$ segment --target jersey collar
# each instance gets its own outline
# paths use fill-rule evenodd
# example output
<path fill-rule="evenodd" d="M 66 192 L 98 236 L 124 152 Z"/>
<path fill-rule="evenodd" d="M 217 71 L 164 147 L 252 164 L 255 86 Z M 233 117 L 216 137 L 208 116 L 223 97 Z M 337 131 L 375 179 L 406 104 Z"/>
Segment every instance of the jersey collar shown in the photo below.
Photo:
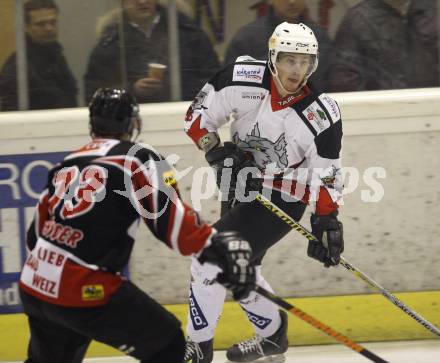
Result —
<path fill-rule="evenodd" d="M 306 84 L 302 89 L 302 94 L 298 96 L 288 95 L 283 98 L 279 97 L 273 77 L 271 77 L 271 105 L 273 111 L 277 111 L 291 106 L 309 95 L 311 92 L 310 88 Z"/>

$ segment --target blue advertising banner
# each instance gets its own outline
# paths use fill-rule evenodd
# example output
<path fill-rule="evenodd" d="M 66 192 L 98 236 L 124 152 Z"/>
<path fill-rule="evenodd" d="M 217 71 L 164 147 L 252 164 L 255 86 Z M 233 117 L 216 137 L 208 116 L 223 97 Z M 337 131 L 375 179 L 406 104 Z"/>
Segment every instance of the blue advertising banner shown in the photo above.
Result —
<path fill-rule="evenodd" d="M 22 311 L 18 290 L 18 283 L 21 267 L 26 257 L 26 252 L 24 243 L 26 231 L 33 218 L 33 211 L 38 199 L 39 195 L 44 188 L 47 181 L 48 170 L 55 164 L 63 159 L 67 152 L 52 152 L 50 153 L 5 155 L 0 155 L 0 313 L 16 313 Z"/>

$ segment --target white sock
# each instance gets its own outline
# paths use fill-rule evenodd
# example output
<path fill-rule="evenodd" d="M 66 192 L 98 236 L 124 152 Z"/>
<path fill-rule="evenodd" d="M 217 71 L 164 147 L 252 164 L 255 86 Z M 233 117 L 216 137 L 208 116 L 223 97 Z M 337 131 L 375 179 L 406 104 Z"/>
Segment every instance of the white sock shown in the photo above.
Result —
<path fill-rule="evenodd" d="M 281 324 L 281 320 L 278 307 L 273 303 L 255 292 L 252 292 L 248 298 L 240 301 L 241 306 L 247 314 L 249 321 L 253 324 L 256 334 L 266 338 L 272 335 L 277 331 Z M 256 276 L 257 284 L 267 290 L 273 293 L 273 290 L 261 274 L 261 266 L 256 266 Z"/>
<path fill-rule="evenodd" d="M 217 323 L 222 311 L 226 294 L 226 289 L 218 283 L 209 284 L 217 275 L 222 270 L 218 267 L 211 264 L 206 264 L 201 265 L 196 258 L 192 258 L 191 270 L 192 280 L 190 284 L 189 309 L 187 328 L 187 334 L 193 342 L 203 342 L 212 339 L 214 336 Z"/>

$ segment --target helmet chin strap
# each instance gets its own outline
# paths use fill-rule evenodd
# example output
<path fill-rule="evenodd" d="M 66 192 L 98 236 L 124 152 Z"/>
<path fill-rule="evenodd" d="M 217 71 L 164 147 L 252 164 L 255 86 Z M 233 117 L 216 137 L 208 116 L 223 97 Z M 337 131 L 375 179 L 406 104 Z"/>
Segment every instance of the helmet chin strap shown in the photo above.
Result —
<path fill-rule="evenodd" d="M 138 138 L 140 134 L 140 131 L 137 127 L 136 132 L 132 137 L 131 141 L 133 142 L 137 142 L 136 141 Z"/>
<path fill-rule="evenodd" d="M 134 126 L 132 132 L 131 140 L 132 142 L 136 142 L 136 141 L 139 136 L 141 132 L 142 125 L 142 121 L 139 116 L 134 122 Z"/>

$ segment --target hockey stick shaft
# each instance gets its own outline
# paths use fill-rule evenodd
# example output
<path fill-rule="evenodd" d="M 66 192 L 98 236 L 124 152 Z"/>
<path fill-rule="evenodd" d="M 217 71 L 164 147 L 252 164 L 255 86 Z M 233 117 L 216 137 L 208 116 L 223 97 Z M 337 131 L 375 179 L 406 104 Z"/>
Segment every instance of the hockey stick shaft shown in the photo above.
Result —
<path fill-rule="evenodd" d="M 270 301 L 279 306 L 309 324 L 325 333 L 335 339 L 340 343 L 344 345 L 369 359 L 370 361 L 380 363 L 387 363 L 387 362 L 362 346 L 340 333 L 319 321 L 310 315 L 267 290 L 259 286 L 256 286 L 255 291 Z"/>
<path fill-rule="evenodd" d="M 373 288 L 381 292 L 382 295 L 408 315 L 424 327 L 438 336 L 440 336 L 440 329 L 431 323 L 407 306 L 396 297 L 364 273 L 351 264 L 341 256 L 340 259 L 340 264 L 354 275 L 368 284 Z M 315 236 L 299 223 L 294 220 L 276 205 L 259 193 L 256 198 L 261 204 L 276 215 L 292 228 L 304 236 L 309 240 L 318 240 Z"/>
<path fill-rule="evenodd" d="M 440 329 L 439 329 L 420 315 L 407 306 L 400 300 L 395 296 L 389 292 L 371 278 L 365 274 L 361 271 L 357 269 L 352 265 L 345 259 L 342 256 L 339 263 L 348 270 L 352 272 L 354 275 L 368 284 L 373 288 L 381 292 L 381 294 L 420 324 L 427 329 L 438 336 L 440 336 Z"/>

